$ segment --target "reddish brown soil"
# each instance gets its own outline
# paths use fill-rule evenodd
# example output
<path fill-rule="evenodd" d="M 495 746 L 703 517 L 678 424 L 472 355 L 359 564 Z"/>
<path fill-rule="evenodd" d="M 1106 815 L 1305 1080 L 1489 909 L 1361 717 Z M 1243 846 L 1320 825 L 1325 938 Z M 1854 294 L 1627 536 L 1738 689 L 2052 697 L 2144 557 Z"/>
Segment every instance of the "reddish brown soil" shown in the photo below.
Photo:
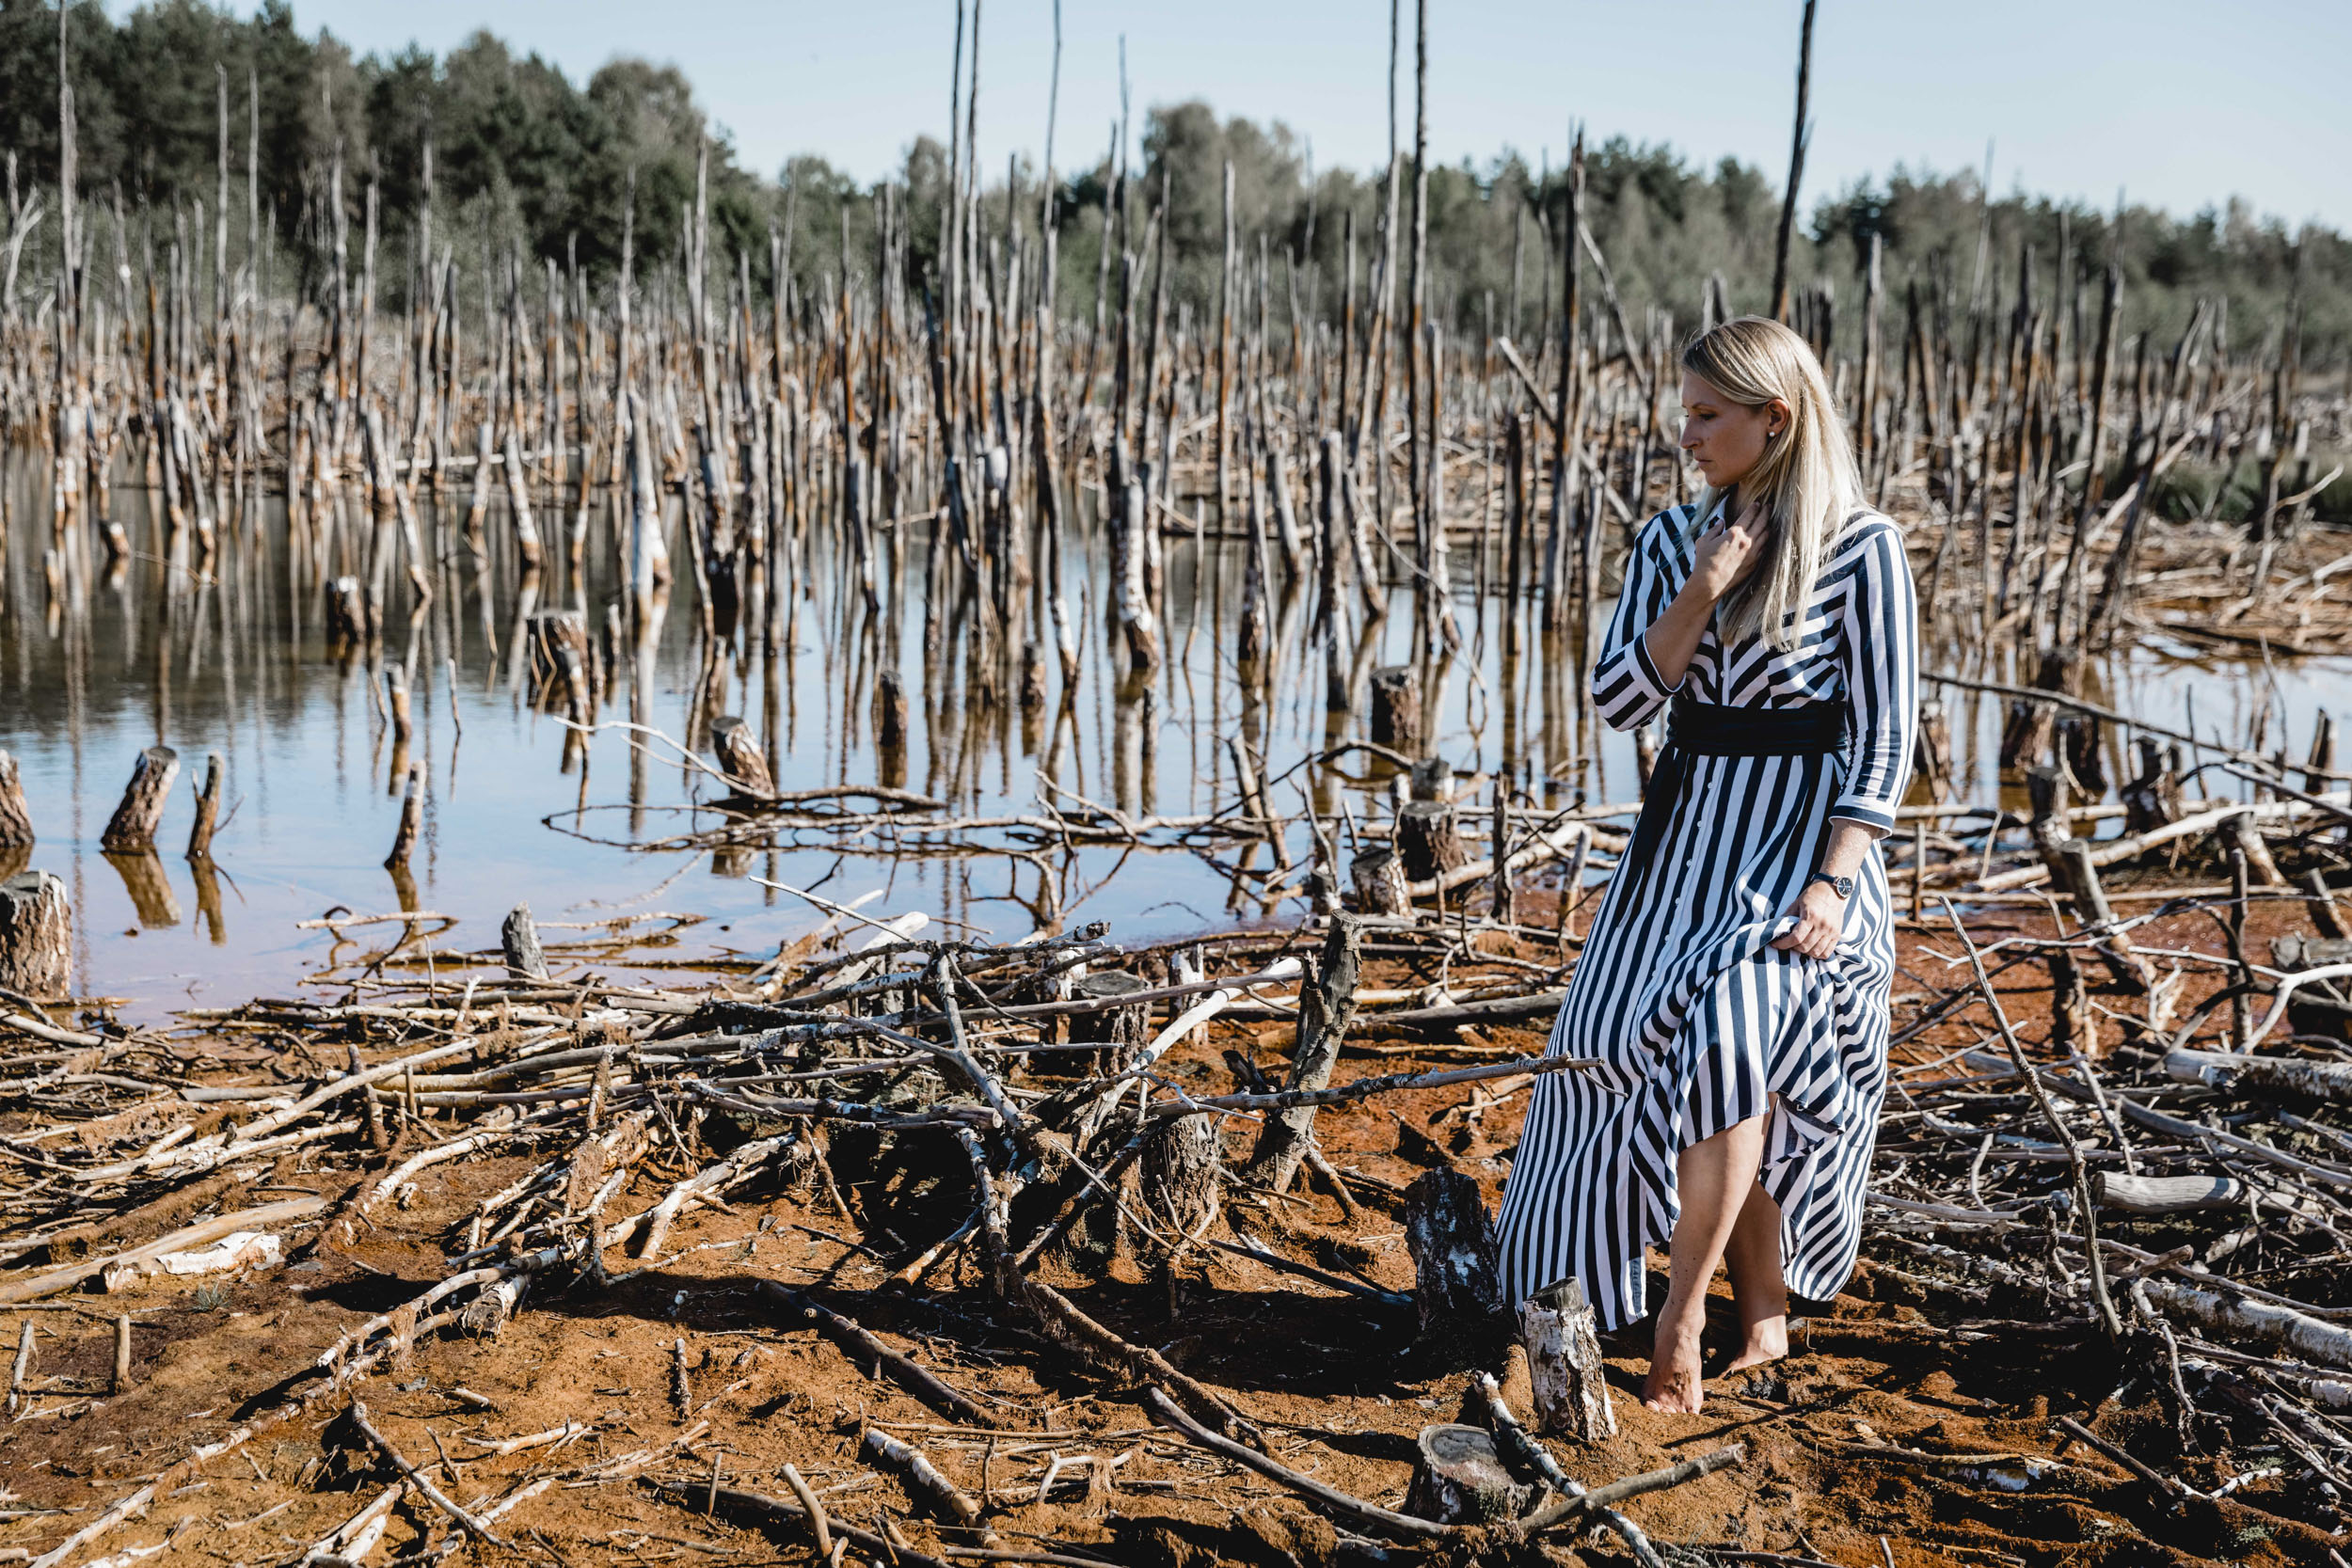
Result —
<path fill-rule="evenodd" d="M 818 1186 L 749 1195 L 680 1220 L 667 1262 L 604 1291 L 544 1284 L 497 1338 L 434 1337 L 356 1392 L 411 1462 L 453 1461 L 441 1484 L 462 1501 L 497 1499 L 523 1480 L 669 1441 L 704 1420 L 708 1431 L 640 1480 L 551 1488 L 501 1521 L 512 1548 L 463 1546 L 485 1560 L 522 1555 L 567 1568 L 628 1561 L 805 1562 L 813 1556 L 798 1526 L 700 1502 L 715 1461 L 725 1484 L 788 1497 L 779 1468 L 791 1462 L 840 1518 L 932 1548 L 979 1544 L 858 1453 L 863 1424 L 890 1423 L 969 1493 L 987 1488 L 996 1548 L 1140 1564 L 1336 1561 L 1333 1531 L 1296 1498 L 1153 1429 L 1133 1387 L 1104 1380 L 1033 1336 L 961 1256 L 909 1289 L 841 1239 L 863 1236 L 895 1262 L 904 1253 L 879 1237 L 872 1179 L 838 1143 L 835 1161 L 857 1215 L 834 1213 Z M 1570 1474 L 1595 1483 L 1742 1441 L 1745 1465 L 1626 1507 L 1660 1544 L 1805 1556 L 1840 1564 L 2341 1563 L 2319 1528 L 2320 1498 L 2273 1480 L 2176 1513 L 2145 1483 L 2053 1429 L 2061 1415 L 2203 1486 L 2249 1463 L 2221 1452 L 2183 1453 L 2135 1358 L 2079 1327 L 1973 1330 L 1866 1263 L 1837 1300 L 1810 1304 L 1792 1355 L 1760 1373 L 1710 1380 L 1703 1416 L 1652 1414 L 1636 1398 L 1646 1345 L 1639 1329 L 1609 1347 L 1620 1436 L 1590 1450 L 1552 1444 Z M 366 1314 L 393 1307 L 442 1277 L 444 1228 L 526 1166 L 521 1156 L 435 1166 L 405 1209 L 385 1204 L 358 1240 L 213 1292 L 170 1280 L 40 1313 L 37 1375 L 53 1388 L 0 1431 L 0 1556 L 38 1555 L 165 1467 L 293 1391 L 316 1354 Z M 1045 1271 L 1084 1310 L 1177 1360 L 1261 1424 L 1284 1462 L 1364 1498 L 1400 1504 L 1419 1428 L 1456 1418 L 1467 1384 L 1460 1347 L 1414 1346 L 1410 1318 L 1219 1254 L 1170 1291 L 1120 1263 L 1107 1279 Z M 162 1561 L 292 1562 L 389 1481 L 341 1420 L 340 1395 L 236 1452 L 174 1478 L 168 1494 L 91 1548 L 98 1557 L 167 1543 Z M 1324 1113 L 1320 1134 L 1333 1163 L 1400 1189 L 1434 1161 L 1453 1161 L 1498 1193 L 1525 1090 L 1486 1106 L 1484 1085 Z M 1003 1431 L 960 1430 L 811 1328 L 786 1322 L 756 1291 L 771 1279 L 811 1291 L 983 1402 Z M 1241 1214 L 1302 1259 L 1345 1258 L 1392 1290 L 1411 1284 L 1395 1204 L 1371 1200 L 1354 1227 L 1327 1193 Z M 1278 1060 L 1280 1030 L 1219 1026 L 1178 1065 L 1189 1087 L 1232 1087 L 1226 1048 Z M 1906 932 L 1897 1024 L 1958 978 L 1932 956 L 1956 950 L 1931 932 Z M 410 1494 L 371 1561 L 396 1561 L 449 1536 L 447 1521 Z M 360 1176 L 351 1153 L 282 1161 L 268 1181 L 337 1193 Z M 2000 988 L 2031 1041 L 2047 1033 L 2047 977 L 2037 964 L 2010 972 Z M 117 1399 L 75 1396 L 106 1386 L 114 1312 L 134 1315 L 134 1387 Z M 1437 1046 L 1348 1059 L 1343 1074 L 1462 1064 L 1463 1055 Z M 481 1441 L 537 1433 L 569 1420 L 592 1429 L 571 1445 L 483 1458 Z M 1042 1503 L 1037 1492 L 1051 1457 L 1127 1456 L 1104 1482 L 1071 1467 Z M 2201 916 L 2142 934 L 2143 943 L 2218 949 L 2218 930 Z M 1549 1540 L 1549 1560 L 1626 1560 L 1613 1536 Z M 1969 1043 L 1982 1031 L 1965 1021 L 1936 1029 L 1903 1053 L 1916 1062 Z M 691 1420 L 672 1402 L 673 1346 L 682 1338 L 691 1367 Z M 1994 912 L 1979 934 L 2047 927 L 2041 914 Z M 1497 1028 L 1475 1043 L 1534 1052 L 1538 1032 Z M 684 1172 L 648 1165 L 631 1209 Z M 2020 1491 L 2002 1483 L 2027 1457 L 2053 1462 Z M 472 1409 L 452 1392 L 462 1386 L 495 1403 Z M 1710 1347 L 1730 1342 L 1724 1298 Z M 691 1499 L 659 1488 L 660 1479 L 694 1483 Z M 1508 1397 L 1527 1413 L 1522 1373 Z"/>

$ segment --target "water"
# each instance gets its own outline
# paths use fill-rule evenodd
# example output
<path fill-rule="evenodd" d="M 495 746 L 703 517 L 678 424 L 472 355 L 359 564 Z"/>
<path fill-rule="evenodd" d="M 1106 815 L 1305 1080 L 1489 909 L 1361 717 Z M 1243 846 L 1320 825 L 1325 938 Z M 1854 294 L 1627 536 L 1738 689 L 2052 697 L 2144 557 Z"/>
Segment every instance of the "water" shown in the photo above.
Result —
<path fill-rule="evenodd" d="M 409 590 L 395 531 L 376 530 L 354 488 L 323 540 L 294 537 L 280 501 L 221 499 L 221 549 L 210 574 L 168 563 L 149 493 L 121 485 L 111 500 L 134 553 L 112 571 L 92 536 L 68 540 L 52 594 L 48 493 L 40 463 L 17 462 L 8 474 L 8 547 L 0 595 L 0 745 L 17 755 L 40 842 L 29 862 L 67 879 L 74 907 L 77 992 L 118 1000 L 125 1019 L 294 991 L 398 928 L 303 929 L 324 914 L 426 910 L 457 919 L 437 949 L 495 948 L 502 914 L 526 900 L 545 927 L 662 914 L 701 916 L 666 944 L 594 964 L 604 974 L 677 976 L 675 964 L 774 951 L 824 918 L 775 880 L 883 916 L 921 910 L 946 930 L 1018 938 L 1045 919 L 1108 921 L 1120 940 L 1148 940 L 1293 916 L 1311 845 L 1294 782 L 1274 784 L 1292 874 L 1263 846 L 1152 834 L 1152 846 L 1064 846 L 1047 832 L 997 827 L 928 845 L 881 830 L 849 843 L 806 832 L 755 851 L 617 847 L 720 825 L 714 781 L 664 748 L 607 726 L 567 752 L 565 725 L 526 702 L 518 604 L 582 609 L 597 629 L 614 594 L 612 519 L 601 493 L 585 515 L 584 575 L 571 572 L 560 542 L 527 586 L 501 502 L 490 512 L 488 559 L 478 563 L 461 539 L 467 496 L 419 496 L 431 598 Z M 1064 586 L 1082 642 L 1079 677 L 1065 706 L 1048 634 L 1044 707 L 1022 712 L 1016 663 L 993 705 L 974 703 L 965 638 L 952 619 L 941 659 L 926 657 L 923 596 L 929 525 L 914 522 L 881 534 L 877 618 L 820 527 L 796 582 L 775 582 L 713 675 L 682 538 L 672 546 L 680 579 L 648 659 L 621 649 L 601 715 L 700 742 L 711 716 L 739 713 L 759 730 L 781 790 L 895 778 L 873 744 L 873 669 L 896 667 L 909 697 L 905 786 L 946 800 L 957 817 L 1037 815 L 1042 768 L 1066 791 L 1133 815 L 1208 815 L 1235 801 L 1231 739 L 1243 736 L 1272 777 L 1363 726 L 1329 729 L 1311 583 L 1274 607 L 1279 642 L 1270 703 L 1246 689 L 1235 670 L 1244 553 L 1238 541 L 1168 539 L 1167 666 L 1146 692 L 1121 687 L 1106 655 L 1102 541 L 1083 515 L 1068 549 Z M 1581 733 L 1559 695 L 1578 679 L 1560 651 L 1534 644 L 1506 679 L 1501 654 L 1500 552 L 1461 538 L 1453 558 L 1465 650 L 1449 669 L 1433 722 L 1438 751 L 1465 773 L 1510 768 L 1536 805 L 1630 798 L 1635 776 L 1628 736 Z M 2145 646 L 2102 663 L 2094 693 L 2127 713 L 2241 744 L 2266 702 L 2269 744 L 2306 745 L 2314 711 L 2352 694 L 2352 660 L 2225 661 Z M 151 858 L 106 857 L 96 843 L 142 748 L 176 747 L 183 771 Z M 1388 795 L 1389 770 L 1358 753 L 1298 775 L 1325 812 L 1368 821 Z M 347 572 L 382 586 L 382 647 L 338 652 L 326 636 L 326 581 Z M 1948 691 L 1967 799 L 1988 798 L 1999 721 L 1997 700 Z M 208 752 L 226 765 L 212 874 L 181 855 Z M 404 882 L 385 867 L 408 761 L 424 766 L 423 828 Z M 407 672 L 416 722 L 407 756 L 398 756 L 377 700 L 389 664 Z M 1404 662 L 1417 639 L 1407 590 L 1396 588 L 1375 663 Z M 1929 651 L 1928 668 L 2010 680 L 1962 637 Z M 545 508 L 544 535 L 569 520 Z M 550 943 L 592 935 L 555 927 Z"/>

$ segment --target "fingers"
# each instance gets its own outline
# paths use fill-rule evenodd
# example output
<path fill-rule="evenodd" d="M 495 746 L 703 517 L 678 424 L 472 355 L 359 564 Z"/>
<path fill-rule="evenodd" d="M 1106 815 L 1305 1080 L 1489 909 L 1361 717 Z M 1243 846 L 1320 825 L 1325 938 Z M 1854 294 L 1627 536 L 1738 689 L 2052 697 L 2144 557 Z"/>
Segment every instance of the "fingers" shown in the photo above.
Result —
<path fill-rule="evenodd" d="M 1800 916 L 1796 926 L 1769 943 L 1773 949 L 1786 952 L 1792 951 L 1813 959 L 1827 959 L 1834 957 L 1836 943 L 1842 934 L 1839 926 L 1809 914 Z"/>

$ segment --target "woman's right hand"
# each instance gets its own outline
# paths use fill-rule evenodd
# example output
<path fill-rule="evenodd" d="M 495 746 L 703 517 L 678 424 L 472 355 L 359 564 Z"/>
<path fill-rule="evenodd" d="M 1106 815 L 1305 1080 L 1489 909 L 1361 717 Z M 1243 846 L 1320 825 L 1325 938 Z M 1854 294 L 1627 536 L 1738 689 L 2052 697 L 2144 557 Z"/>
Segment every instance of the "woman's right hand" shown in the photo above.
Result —
<path fill-rule="evenodd" d="M 1761 500 L 1749 503 L 1735 521 L 1711 523 L 1698 537 L 1690 585 L 1710 602 L 1719 601 L 1760 563 L 1771 525 Z"/>

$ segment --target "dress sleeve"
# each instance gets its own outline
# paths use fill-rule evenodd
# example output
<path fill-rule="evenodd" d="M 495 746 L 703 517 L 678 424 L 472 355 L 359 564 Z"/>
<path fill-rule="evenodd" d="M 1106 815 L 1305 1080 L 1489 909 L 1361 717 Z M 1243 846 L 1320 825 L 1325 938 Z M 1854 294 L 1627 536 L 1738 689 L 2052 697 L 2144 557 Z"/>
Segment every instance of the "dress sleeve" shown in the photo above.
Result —
<path fill-rule="evenodd" d="M 1880 835 L 1891 830 L 1909 778 L 1916 713 L 1917 643 L 1914 583 L 1899 531 L 1883 521 L 1874 526 L 1863 545 L 1851 590 L 1841 611 L 1844 673 L 1852 712 L 1853 754 L 1850 777 L 1830 816 L 1856 821 Z"/>
<path fill-rule="evenodd" d="M 1676 515 L 1670 512 L 1652 518 L 1628 557 L 1616 609 L 1590 682 L 1595 707 L 1603 721 L 1619 731 L 1631 729 L 1655 716 L 1678 688 L 1664 681 L 1646 649 L 1645 633 L 1672 601 L 1677 588 L 1667 563 L 1663 531 L 1674 526 Z"/>

